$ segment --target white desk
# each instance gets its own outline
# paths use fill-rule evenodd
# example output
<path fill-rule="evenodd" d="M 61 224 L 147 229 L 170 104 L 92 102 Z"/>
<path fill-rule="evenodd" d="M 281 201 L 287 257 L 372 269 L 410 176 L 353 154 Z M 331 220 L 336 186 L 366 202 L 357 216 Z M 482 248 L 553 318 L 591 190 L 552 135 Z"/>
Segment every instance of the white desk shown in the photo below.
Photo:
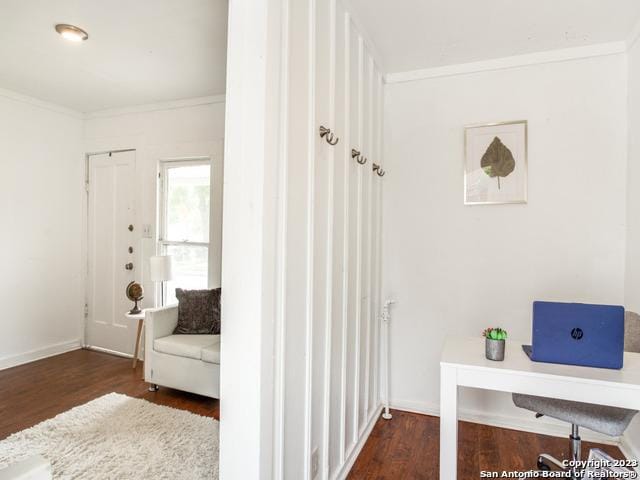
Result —
<path fill-rule="evenodd" d="M 484 338 L 447 338 L 441 357 L 440 414 L 440 480 L 457 480 L 457 407 L 459 386 L 536 395 L 640 410 L 640 354 L 625 352 L 623 370 L 614 370 L 532 362 L 522 350 L 521 345 L 528 342 L 507 339 L 505 360 L 501 362 L 486 360 L 484 352 Z"/>

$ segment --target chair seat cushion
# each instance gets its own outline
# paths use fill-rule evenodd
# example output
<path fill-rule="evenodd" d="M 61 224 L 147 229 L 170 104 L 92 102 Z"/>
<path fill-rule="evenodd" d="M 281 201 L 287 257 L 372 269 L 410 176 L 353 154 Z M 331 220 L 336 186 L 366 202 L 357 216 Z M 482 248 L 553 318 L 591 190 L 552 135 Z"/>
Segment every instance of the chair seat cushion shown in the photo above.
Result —
<path fill-rule="evenodd" d="M 513 393 L 513 400 L 516 406 L 598 432 L 612 436 L 619 436 L 623 434 L 637 411 L 621 408 L 535 396 Z"/>
<path fill-rule="evenodd" d="M 178 334 L 159 338 L 154 341 L 154 350 L 161 353 L 169 354 L 198 360 L 202 360 L 202 352 L 203 348 L 219 344 L 220 340 L 220 335 L 200 335 Z"/>
<path fill-rule="evenodd" d="M 202 348 L 202 361 L 215 364 L 220 364 L 220 345 L 219 340 L 217 343 Z"/>

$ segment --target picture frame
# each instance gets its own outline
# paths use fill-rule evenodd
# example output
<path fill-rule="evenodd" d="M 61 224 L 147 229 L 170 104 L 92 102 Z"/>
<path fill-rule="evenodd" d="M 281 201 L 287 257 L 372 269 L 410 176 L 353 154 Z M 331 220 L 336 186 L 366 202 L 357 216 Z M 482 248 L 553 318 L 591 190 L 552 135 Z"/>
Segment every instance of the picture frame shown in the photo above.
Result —
<path fill-rule="evenodd" d="M 528 124 L 526 120 L 518 120 L 465 126 L 464 191 L 464 205 L 526 204 L 528 200 Z"/>

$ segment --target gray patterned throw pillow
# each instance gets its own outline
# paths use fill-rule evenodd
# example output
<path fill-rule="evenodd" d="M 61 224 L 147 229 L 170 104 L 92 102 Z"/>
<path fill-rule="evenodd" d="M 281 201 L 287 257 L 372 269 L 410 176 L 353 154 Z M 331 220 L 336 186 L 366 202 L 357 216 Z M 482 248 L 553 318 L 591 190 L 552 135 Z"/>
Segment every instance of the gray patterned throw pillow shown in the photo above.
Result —
<path fill-rule="evenodd" d="M 209 290 L 187 290 L 176 288 L 176 296 L 179 302 L 178 309 L 178 322 L 173 334 L 220 334 L 220 302 L 221 290 L 220 288 Z"/>

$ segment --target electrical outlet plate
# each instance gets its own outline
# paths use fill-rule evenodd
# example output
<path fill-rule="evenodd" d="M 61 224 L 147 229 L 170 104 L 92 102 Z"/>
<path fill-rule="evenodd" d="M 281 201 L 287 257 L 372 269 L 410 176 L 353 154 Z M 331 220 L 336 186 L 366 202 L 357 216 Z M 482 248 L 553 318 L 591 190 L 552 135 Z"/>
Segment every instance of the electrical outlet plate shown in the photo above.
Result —
<path fill-rule="evenodd" d="M 144 224 L 143 227 L 143 238 L 152 238 L 152 226 L 149 224 Z"/>
<path fill-rule="evenodd" d="M 319 454 L 317 446 L 313 451 L 312 453 L 311 460 L 311 479 L 316 478 L 319 472 Z"/>

